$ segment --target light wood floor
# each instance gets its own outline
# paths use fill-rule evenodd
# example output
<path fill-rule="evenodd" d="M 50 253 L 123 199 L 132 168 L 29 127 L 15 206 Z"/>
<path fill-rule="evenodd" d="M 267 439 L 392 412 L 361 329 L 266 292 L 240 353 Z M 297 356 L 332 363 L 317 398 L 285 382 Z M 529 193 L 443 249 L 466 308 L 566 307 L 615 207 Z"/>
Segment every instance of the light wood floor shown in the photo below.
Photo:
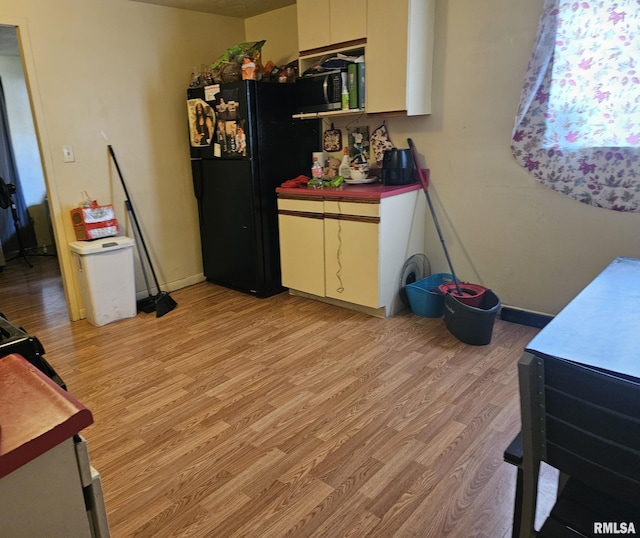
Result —
<path fill-rule="evenodd" d="M 339 537 L 504 537 L 510 534 L 516 469 L 502 462 L 502 452 L 520 427 L 515 362 L 538 329 L 496 320 L 491 345 L 476 347 L 462 344 L 446 330 L 443 319 L 420 318 L 408 312 L 383 320 L 286 294 L 263 300 L 205 283 L 170 293 L 179 307 L 161 318 L 146 314 L 97 328 L 84 321 L 69 323 L 55 258 L 34 258 L 33 270 L 14 260 L 0 275 L 0 312 L 43 342 L 47 358 L 68 385 L 69 391 L 93 412 L 95 423 L 84 431 L 93 465 L 101 473 L 112 537 Z"/>

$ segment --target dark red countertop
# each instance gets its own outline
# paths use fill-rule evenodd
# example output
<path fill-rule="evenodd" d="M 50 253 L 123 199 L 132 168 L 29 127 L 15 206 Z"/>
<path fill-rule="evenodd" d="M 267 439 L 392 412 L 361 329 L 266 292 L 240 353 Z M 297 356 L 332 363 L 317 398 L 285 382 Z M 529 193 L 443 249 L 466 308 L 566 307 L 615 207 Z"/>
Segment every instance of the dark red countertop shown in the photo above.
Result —
<path fill-rule="evenodd" d="M 89 410 L 18 354 L 12 354 L 0 359 L 0 479 L 51 449 L 93 423 L 93 417 Z"/>
<path fill-rule="evenodd" d="M 306 187 L 298 188 L 286 188 L 280 187 L 276 188 L 276 192 L 280 195 L 284 195 L 297 197 L 304 196 L 304 197 L 330 199 L 350 198 L 361 199 L 380 199 L 421 189 L 421 185 L 416 183 L 405 185 L 383 185 L 380 181 L 367 184 L 348 184 L 344 183 L 339 187 L 335 189 L 311 189 Z"/>

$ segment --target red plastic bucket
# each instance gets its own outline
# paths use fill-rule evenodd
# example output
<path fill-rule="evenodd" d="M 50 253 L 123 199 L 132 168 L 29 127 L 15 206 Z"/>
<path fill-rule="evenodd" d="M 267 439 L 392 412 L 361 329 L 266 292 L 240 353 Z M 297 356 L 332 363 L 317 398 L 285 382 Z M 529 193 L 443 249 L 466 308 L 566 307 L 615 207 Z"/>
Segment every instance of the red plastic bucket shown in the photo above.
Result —
<path fill-rule="evenodd" d="M 486 292 L 489 289 L 480 285 L 470 283 L 460 282 L 458 284 L 461 293 L 458 293 L 457 287 L 455 282 L 442 283 L 438 288 L 444 296 L 445 295 L 450 294 L 463 304 L 477 308 L 481 307 Z"/>

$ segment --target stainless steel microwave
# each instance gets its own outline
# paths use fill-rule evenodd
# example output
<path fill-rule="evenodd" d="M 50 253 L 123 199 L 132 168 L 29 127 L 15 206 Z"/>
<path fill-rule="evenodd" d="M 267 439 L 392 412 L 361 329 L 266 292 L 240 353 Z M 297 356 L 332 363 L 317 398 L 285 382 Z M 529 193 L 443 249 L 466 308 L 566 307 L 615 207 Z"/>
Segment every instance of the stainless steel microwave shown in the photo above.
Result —
<path fill-rule="evenodd" d="M 295 83 L 296 111 L 303 113 L 331 111 L 341 109 L 341 96 L 343 81 L 343 70 L 335 70 L 299 77 Z"/>

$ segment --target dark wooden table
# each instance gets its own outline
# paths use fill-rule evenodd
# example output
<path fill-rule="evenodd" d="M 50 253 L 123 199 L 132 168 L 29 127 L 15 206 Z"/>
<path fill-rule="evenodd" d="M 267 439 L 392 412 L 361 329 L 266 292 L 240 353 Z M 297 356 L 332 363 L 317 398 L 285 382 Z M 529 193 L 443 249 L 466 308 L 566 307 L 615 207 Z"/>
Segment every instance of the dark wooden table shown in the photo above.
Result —
<path fill-rule="evenodd" d="M 585 482 L 576 490 L 589 508 L 585 513 L 597 521 L 605 521 L 598 511 L 610 491 L 609 474 L 619 473 L 615 465 L 600 466 L 607 439 L 600 436 L 601 431 L 619 432 L 621 418 L 629 415 L 635 420 L 636 405 L 623 406 L 626 412 L 608 405 L 617 398 L 602 397 L 603 392 L 618 389 L 629 395 L 640 382 L 640 259 L 616 258 L 561 311 L 527 346 L 518 366 L 522 425 L 521 439 L 516 438 L 505 454 L 505 460 L 519 467 L 516 503 L 514 514 L 514 537 L 521 522 L 524 535 L 532 529 L 536 503 L 539 461 L 562 462 L 561 476 L 563 484 L 571 484 L 568 468 L 579 471 L 577 480 Z M 572 505 L 572 489 L 564 487 L 540 535 L 559 536 L 550 530 L 560 520 L 553 515 Z M 590 449 L 575 458 L 565 457 L 576 449 L 571 427 L 598 441 L 596 451 L 590 443 Z M 566 417 L 583 417 L 595 408 L 601 413 L 610 413 L 594 419 L 593 423 L 573 427 Z M 603 481 L 587 480 L 594 469 L 606 469 L 602 477 L 607 480 L 607 486 L 600 487 Z M 575 410 L 573 415 L 557 403 L 565 396 Z M 627 521 L 636 508 L 624 507 L 620 517 Z M 560 377 L 546 378 L 553 371 L 561 371 Z M 547 431 L 549 416 L 554 426 Z M 592 396 L 599 404 L 588 404 Z M 631 443 L 633 455 L 637 443 Z M 610 425 L 602 430 L 603 421 Z M 591 425 L 599 435 L 592 434 Z M 630 475 L 626 477 L 632 481 L 637 480 Z M 544 534 L 549 524 L 549 534 Z"/>
<path fill-rule="evenodd" d="M 640 259 L 630 258 L 617 258 L 588 285 L 531 341 L 525 350 L 533 354 L 554 357 L 609 371 L 636 380 L 640 379 Z"/>

